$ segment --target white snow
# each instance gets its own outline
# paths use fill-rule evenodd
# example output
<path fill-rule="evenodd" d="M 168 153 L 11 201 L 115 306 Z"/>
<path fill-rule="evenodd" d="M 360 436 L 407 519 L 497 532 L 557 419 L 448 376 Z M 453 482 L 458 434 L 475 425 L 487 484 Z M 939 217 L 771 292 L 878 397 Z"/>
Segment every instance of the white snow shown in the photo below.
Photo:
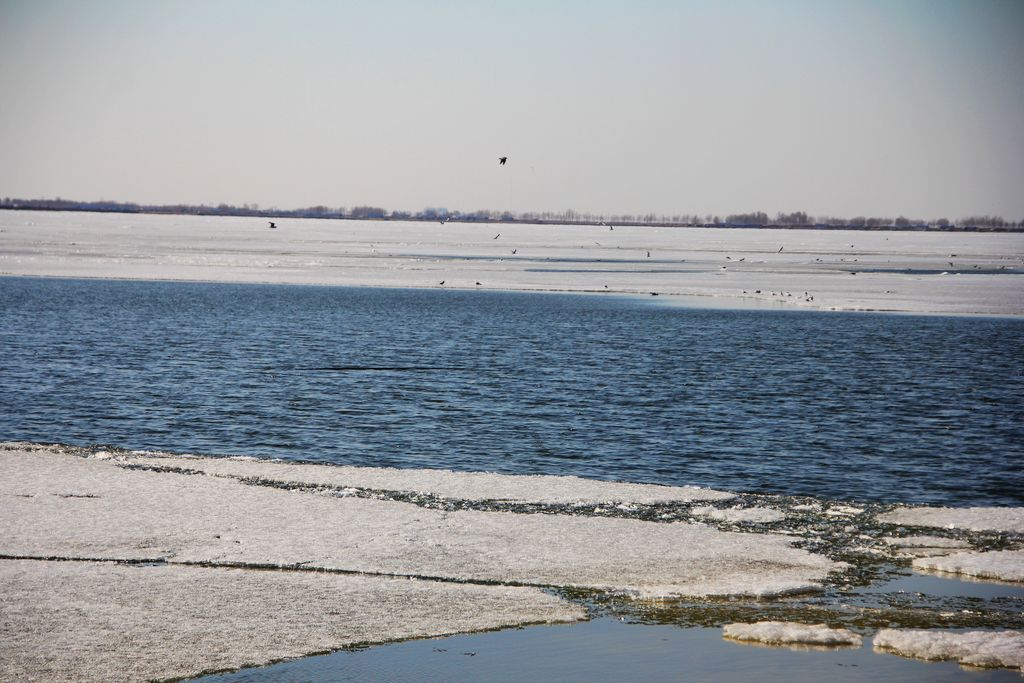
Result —
<path fill-rule="evenodd" d="M 391 501 L 318 495 L 294 490 L 245 485 L 236 479 L 126 470 L 107 460 L 86 459 L 44 449 L 0 451 L 0 553 L 18 556 L 133 559 L 162 558 L 169 562 L 293 566 L 460 580 L 591 588 L 646 596 L 779 595 L 818 590 L 826 575 L 845 566 L 792 546 L 788 536 L 721 532 L 701 524 L 658 523 L 616 518 L 469 511 L 449 513 Z M 65 497 L 68 492 L 91 497 Z"/>
<path fill-rule="evenodd" d="M 697 516 L 715 520 L 733 523 L 771 523 L 785 518 L 784 513 L 774 509 L 761 507 L 743 508 L 733 508 L 719 509 L 709 506 L 700 506 L 692 509 L 691 513 Z"/>
<path fill-rule="evenodd" d="M 900 508 L 878 516 L 879 521 L 894 524 L 955 529 L 984 530 L 1024 533 L 1024 507 L 979 507 L 959 508 L 937 507 Z"/>
<path fill-rule="evenodd" d="M 1015 667 L 1024 669 L 1024 631 L 979 631 L 961 632 L 909 629 L 883 629 L 874 637 L 874 648 L 905 656 L 928 660 L 955 660 L 962 664 L 980 667 Z"/>
<path fill-rule="evenodd" d="M 141 215 L 63 212 L 0 211 L 5 247 L 0 253 L 0 274 L 53 276 L 411 287 L 449 288 L 611 292 L 646 295 L 652 291 L 671 296 L 694 297 L 716 306 L 886 310 L 946 313 L 1024 314 L 1024 284 L 1018 271 L 1024 251 L 1023 234 L 628 227 L 579 226 L 280 219 L 277 230 L 269 230 L 262 218 Z M 951 259 L 961 276 L 943 276 Z"/>
<path fill-rule="evenodd" d="M 554 504 L 632 503 L 637 504 L 723 500 L 734 498 L 735 494 L 690 486 L 679 487 L 595 480 L 569 476 L 531 475 L 506 475 L 478 472 L 457 472 L 446 470 L 379 468 L 306 464 L 239 458 L 215 458 L 152 453 L 144 455 L 121 456 L 120 460 L 126 463 L 194 470 L 217 476 L 259 478 L 284 484 L 338 487 L 409 493 L 425 493 L 445 498 L 472 501 L 482 500 Z"/>
<path fill-rule="evenodd" d="M 850 646 L 861 647 L 862 637 L 847 629 L 831 628 L 824 624 L 809 625 L 791 622 L 771 621 L 765 621 L 754 623 L 736 623 L 723 625 L 723 637 L 731 639 L 777 645 L 797 644 L 827 646 Z"/>
<path fill-rule="evenodd" d="M 281 658 L 293 658 L 364 642 L 381 642 L 552 621 L 572 621 L 587 618 L 583 609 L 534 588 L 486 586 L 306 572 L 274 572 L 176 566 L 126 566 L 109 563 L 0 560 L 0 681 L 97 682 L 135 681 L 191 677 L 206 671 L 265 664 Z"/>
<path fill-rule="evenodd" d="M 913 561 L 913 568 L 918 569 L 964 574 L 982 579 L 992 579 L 1017 582 L 1024 581 L 1024 550 L 1006 550 L 987 552 L 963 552 L 942 556 L 917 558 Z"/>

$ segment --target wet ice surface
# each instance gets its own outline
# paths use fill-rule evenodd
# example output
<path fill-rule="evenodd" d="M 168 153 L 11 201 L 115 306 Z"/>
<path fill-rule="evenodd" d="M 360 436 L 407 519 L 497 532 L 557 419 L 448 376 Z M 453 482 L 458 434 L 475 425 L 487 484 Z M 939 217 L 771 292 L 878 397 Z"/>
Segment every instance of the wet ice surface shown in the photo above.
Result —
<path fill-rule="evenodd" d="M 562 291 L 593 291 L 686 296 L 742 305 L 961 313 L 1024 314 L 1024 236 L 1018 234 L 625 227 L 610 231 L 604 226 L 492 225 L 387 221 L 282 220 L 272 232 L 260 218 L 138 215 L 60 212 L 0 211 L 5 248 L 0 253 L 0 271 L 5 274 L 408 287 L 444 287 Z"/>

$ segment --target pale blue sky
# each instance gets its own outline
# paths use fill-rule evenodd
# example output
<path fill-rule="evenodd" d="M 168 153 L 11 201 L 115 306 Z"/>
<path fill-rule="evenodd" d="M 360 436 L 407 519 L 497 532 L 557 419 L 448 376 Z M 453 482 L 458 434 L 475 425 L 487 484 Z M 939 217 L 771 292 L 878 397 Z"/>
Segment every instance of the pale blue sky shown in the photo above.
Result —
<path fill-rule="evenodd" d="M 1017 0 L 710 2 L 374 2 L 190 0 L 0 0 L 0 195 L 154 202 L 224 202 L 286 207 L 375 205 L 408 211 L 431 207 L 675 214 L 805 210 L 814 215 L 903 215 L 928 218 L 988 213 L 1024 220 L 1024 2 Z"/>

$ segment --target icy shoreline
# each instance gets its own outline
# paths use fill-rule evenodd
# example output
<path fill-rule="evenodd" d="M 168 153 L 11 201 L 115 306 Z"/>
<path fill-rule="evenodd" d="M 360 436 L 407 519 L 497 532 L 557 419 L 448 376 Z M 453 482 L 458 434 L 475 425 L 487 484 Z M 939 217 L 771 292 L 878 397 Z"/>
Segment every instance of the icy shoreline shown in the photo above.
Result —
<path fill-rule="evenodd" d="M 877 311 L 952 314 L 1024 315 L 1024 234 L 627 227 L 536 225 L 342 221 L 299 219 L 284 221 L 272 232 L 262 220 L 248 218 L 81 213 L 0 211 L 4 247 L 0 255 L 0 275 L 391 287 L 612 293 L 649 296 L 723 307 Z"/>
<path fill-rule="evenodd" d="M 0 614 L 5 625 L 1 678 L 41 677 L 56 680 L 124 680 L 196 675 L 201 672 L 255 665 L 349 646 L 545 622 L 569 622 L 588 618 L 588 609 L 571 595 L 590 592 L 641 605 L 718 604 L 725 623 L 746 619 L 734 602 L 821 592 L 827 583 L 848 583 L 850 565 L 835 559 L 867 552 L 863 530 L 871 530 L 878 548 L 920 547 L 947 550 L 980 546 L 939 536 L 892 536 L 891 522 L 873 522 L 873 511 L 830 502 L 796 505 L 705 489 L 600 482 L 570 477 L 544 477 L 294 464 L 240 457 L 220 458 L 10 443 L 0 445 Z M 971 518 L 986 528 L 1009 526 L 1002 543 L 1019 544 L 1013 509 L 973 509 Z M 952 558 L 998 556 L 1008 571 L 1020 571 L 1021 553 L 962 552 Z M 648 521 L 628 516 L 653 504 L 653 510 L 685 510 L 688 517 Z M 839 536 L 819 546 L 828 554 L 796 547 L 798 539 L 823 539 L 820 525 L 833 525 Z M 1017 616 L 979 613 L 980 624 L 1015 626 Z M 948 623 L 945 613 L 891 614 L 911 624 L 922 618 Z M 805 627 L 793 622 L 783 632 L 806 640 Z M 731 627 L 737 634 L 769 627 L 739 624 Z M 821 624 L 821 610 L 806 612 L 807 624 Z M 854 628 L 868 624 L 848 610 Z M 502 502 L 513 504 L 514 511 L 493 511 Z M 869 623 L 892 623 L 885 612 Z"/>
<path fill-rule="evenodd" d="M 305 487 L 254 486 L 237 477 L 201 473 L 199 459 L 187 459 L 194 469 L 138 469 L 139 459 L 158 465 L 169 458 L 93 453 L 87 457 L 59 448 L 7 443 L 0 452 L 0 619 L 4 626 L 0 678 L 109 681 L 180 677 L 328 651 L 345 646 L 544 622 L 586 619 L 583 607 L 542 591 L 540 586 L 575 587 L 655 596 L 728 594 L 777 595 L 820 589 L 820 581 L 840 564 L 790 546 L 790 540 L 723 532 L 699 525 L 542 514 L 430 510 L 405 502 L 320 494 Z M 618 503 L 651 495 L 644 487 L 567 479 L 561 485 L 588 497 Z M 443 487 L 464 483 L 484 494 L 503 488 L 503 479 L 524 494 L 521 481 L 496 475 L 482 481 L 465 475 L 421 473 Z M 250 479 L 263 466 L 268 477 L 281 470 L 280 464 L 248 460 L 210 461 L 204 464 L 242 466 Z M 722 494 L 678 487 L 674 497 L 722 498 Z M 312 478 L 322 480 L 325 474 L 315 466 L 294 465 L 293 475 L 305 467 Z M 380 485 L 379 476 L 400 477 L 400 473 L 363 472 Z"/>

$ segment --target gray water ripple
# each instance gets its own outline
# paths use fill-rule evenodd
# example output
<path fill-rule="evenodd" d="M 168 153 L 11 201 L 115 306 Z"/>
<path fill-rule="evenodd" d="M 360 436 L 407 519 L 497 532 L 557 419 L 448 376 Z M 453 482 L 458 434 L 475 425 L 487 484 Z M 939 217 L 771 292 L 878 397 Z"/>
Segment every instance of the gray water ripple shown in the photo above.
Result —
<path fill-rule="evenodd" d="M 620 297 L 481 292 L 0 278 L 0 438 L 213 453 L 234 453 L 350 464 L 556 474 L 835 498 L 964 505 L 1022 503 L 1024 440 L 1024 322 L 1015 319 L 672 308 Z"/>

